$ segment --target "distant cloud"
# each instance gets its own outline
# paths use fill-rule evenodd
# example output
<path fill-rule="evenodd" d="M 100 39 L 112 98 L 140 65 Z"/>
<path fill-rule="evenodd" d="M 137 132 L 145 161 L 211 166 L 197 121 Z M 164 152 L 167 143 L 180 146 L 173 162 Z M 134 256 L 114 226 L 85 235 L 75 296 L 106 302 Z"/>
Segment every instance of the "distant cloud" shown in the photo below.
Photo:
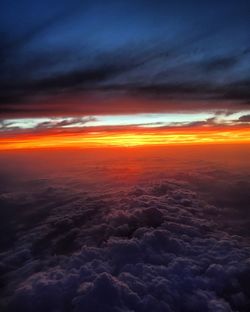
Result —
<path fill-rule="evenodd" d="M 241 116 L 238 120 L 240 122 L 246 122 L 246 123 L 250 122 L 250 115 L 245 115 Z"/>
<path fill-rule="evenodd" d="M 48 121 L 42 122 L 37 124 L 35 128 L 38 129 L 44 129 L 57 128 L 61 128 L 71 126 L 73 127 L 78 125 L 82 126 L 89 122 L 98 120 L 94 117 L 91 116 L 87 117 L 76 117 L 59 120 L 56 119 L 52 119 Z"/>

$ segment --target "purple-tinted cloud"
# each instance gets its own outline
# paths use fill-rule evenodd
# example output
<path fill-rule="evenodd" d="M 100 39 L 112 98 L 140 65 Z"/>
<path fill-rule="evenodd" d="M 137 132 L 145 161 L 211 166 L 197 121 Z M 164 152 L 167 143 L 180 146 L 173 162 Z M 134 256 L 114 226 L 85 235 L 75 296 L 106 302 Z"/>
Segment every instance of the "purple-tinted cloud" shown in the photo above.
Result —
<path fill-rule="evenodd" d="M 166 180 L 129 187 L 117 192 L 108 192 L 104 189 L 98 194 L 91 192 L 79 193 L 79 191 L 53 186 L 47 187 L 43 184 L 33 182 L 33 196 L 26 192 L 9 194 L 2 193 L 1 202 L 15 211 L 23 207 L 19 213 L 17 223 L 12 231 L 17 234 L 11 249 L 5 243 L 5 250 L 1 254 L 1 266 L 3 281 L 6 285 L 3 291 L 2 307 L 7 311 L 84 311 L 198 311 L 248 311 L 249 303 L 249 233 L 237 230 L 238 225 L 242 226 L 244 219 L 242 199 L 236 196 L 240 192 L 236 185 L 228 182 L 228 187 L 221 181 L 221 192 L 217 182 L 218 194 L 205 185 L 205 181 L 228 178 L 230 174 L 216 172 L 211 169 L 207 176 L 203 174 L 203 186 L 197 179 L 195 171 L 187 177 Z M 214 206 L 208 196 L 210 191 L 215 195 Z M 233 193 L 231 202 L 225 189 Z M 226 223 L 224 216 L 231 222 L 231 230 Z M 226 199 L 225 206 L 222 198 Z"/>

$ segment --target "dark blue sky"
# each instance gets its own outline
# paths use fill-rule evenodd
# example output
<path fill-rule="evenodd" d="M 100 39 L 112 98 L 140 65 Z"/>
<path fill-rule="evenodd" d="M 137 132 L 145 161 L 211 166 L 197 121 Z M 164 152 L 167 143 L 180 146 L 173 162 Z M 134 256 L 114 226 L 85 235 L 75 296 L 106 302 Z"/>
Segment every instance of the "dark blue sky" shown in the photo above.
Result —
<path fill-rule="evenodd" d="M 187 110 L 207 110 L 211 109 L 248 110 L 250 98 L 250 1 L 100 1 L 34 1 L 30 0 L 16 1 L 5 0 L 1 2 L 0 19 L 0 68 L 1 72 L 0 83 L 1 116 L 60 115 L 147 112 L 161 112 Z"/>

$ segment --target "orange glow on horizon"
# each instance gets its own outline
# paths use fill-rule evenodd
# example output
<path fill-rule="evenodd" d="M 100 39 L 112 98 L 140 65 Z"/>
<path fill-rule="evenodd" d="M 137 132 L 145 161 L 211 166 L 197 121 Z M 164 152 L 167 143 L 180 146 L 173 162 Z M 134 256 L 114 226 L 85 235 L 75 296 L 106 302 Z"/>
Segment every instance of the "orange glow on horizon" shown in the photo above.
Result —
<path fill-rule="evenodd" d="M 64 133 L 21 134 L 14 136 L 6 136 L 1 139 L 0 144 L 0 150 L 28 149 L 51 148 L 87 148 L 110 147 L 122 147 L 145 146 L 183 145 L 198 144 L 246 143 L 250 143 L 250 129 L 210 129 L 188 130 L 170 131 L 159 131 L 131 132 L 127 131 L 121 132 L 99 132 L 77 133 L 72 132 Z"/>

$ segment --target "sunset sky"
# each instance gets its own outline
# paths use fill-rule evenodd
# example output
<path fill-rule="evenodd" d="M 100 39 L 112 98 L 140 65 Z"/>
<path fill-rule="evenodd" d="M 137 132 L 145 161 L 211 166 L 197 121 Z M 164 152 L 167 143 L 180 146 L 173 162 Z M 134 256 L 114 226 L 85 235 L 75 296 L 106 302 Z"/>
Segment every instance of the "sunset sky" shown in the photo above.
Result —
<path fill-rule="evenodd" d="M 0 150 L 21 148 L 54 147 L 87 147 L 186 144 L 195 143 L 250 143 L 250 137 L 250 75 L 249 15 L 250 9 L 249 1 L 211 1 L 203 3 L 192 1 L 173 2 L 169 1 L 122 1 L 32 1 L 26 0 L 13 5 L 12 1 L 3 0 L 1 4 L 0 17 L 0 73 Z"/>
<path fill-rule="evenodd" d="M 0 312 L 250 312 L 250 0 L 0 0 Z"/>

